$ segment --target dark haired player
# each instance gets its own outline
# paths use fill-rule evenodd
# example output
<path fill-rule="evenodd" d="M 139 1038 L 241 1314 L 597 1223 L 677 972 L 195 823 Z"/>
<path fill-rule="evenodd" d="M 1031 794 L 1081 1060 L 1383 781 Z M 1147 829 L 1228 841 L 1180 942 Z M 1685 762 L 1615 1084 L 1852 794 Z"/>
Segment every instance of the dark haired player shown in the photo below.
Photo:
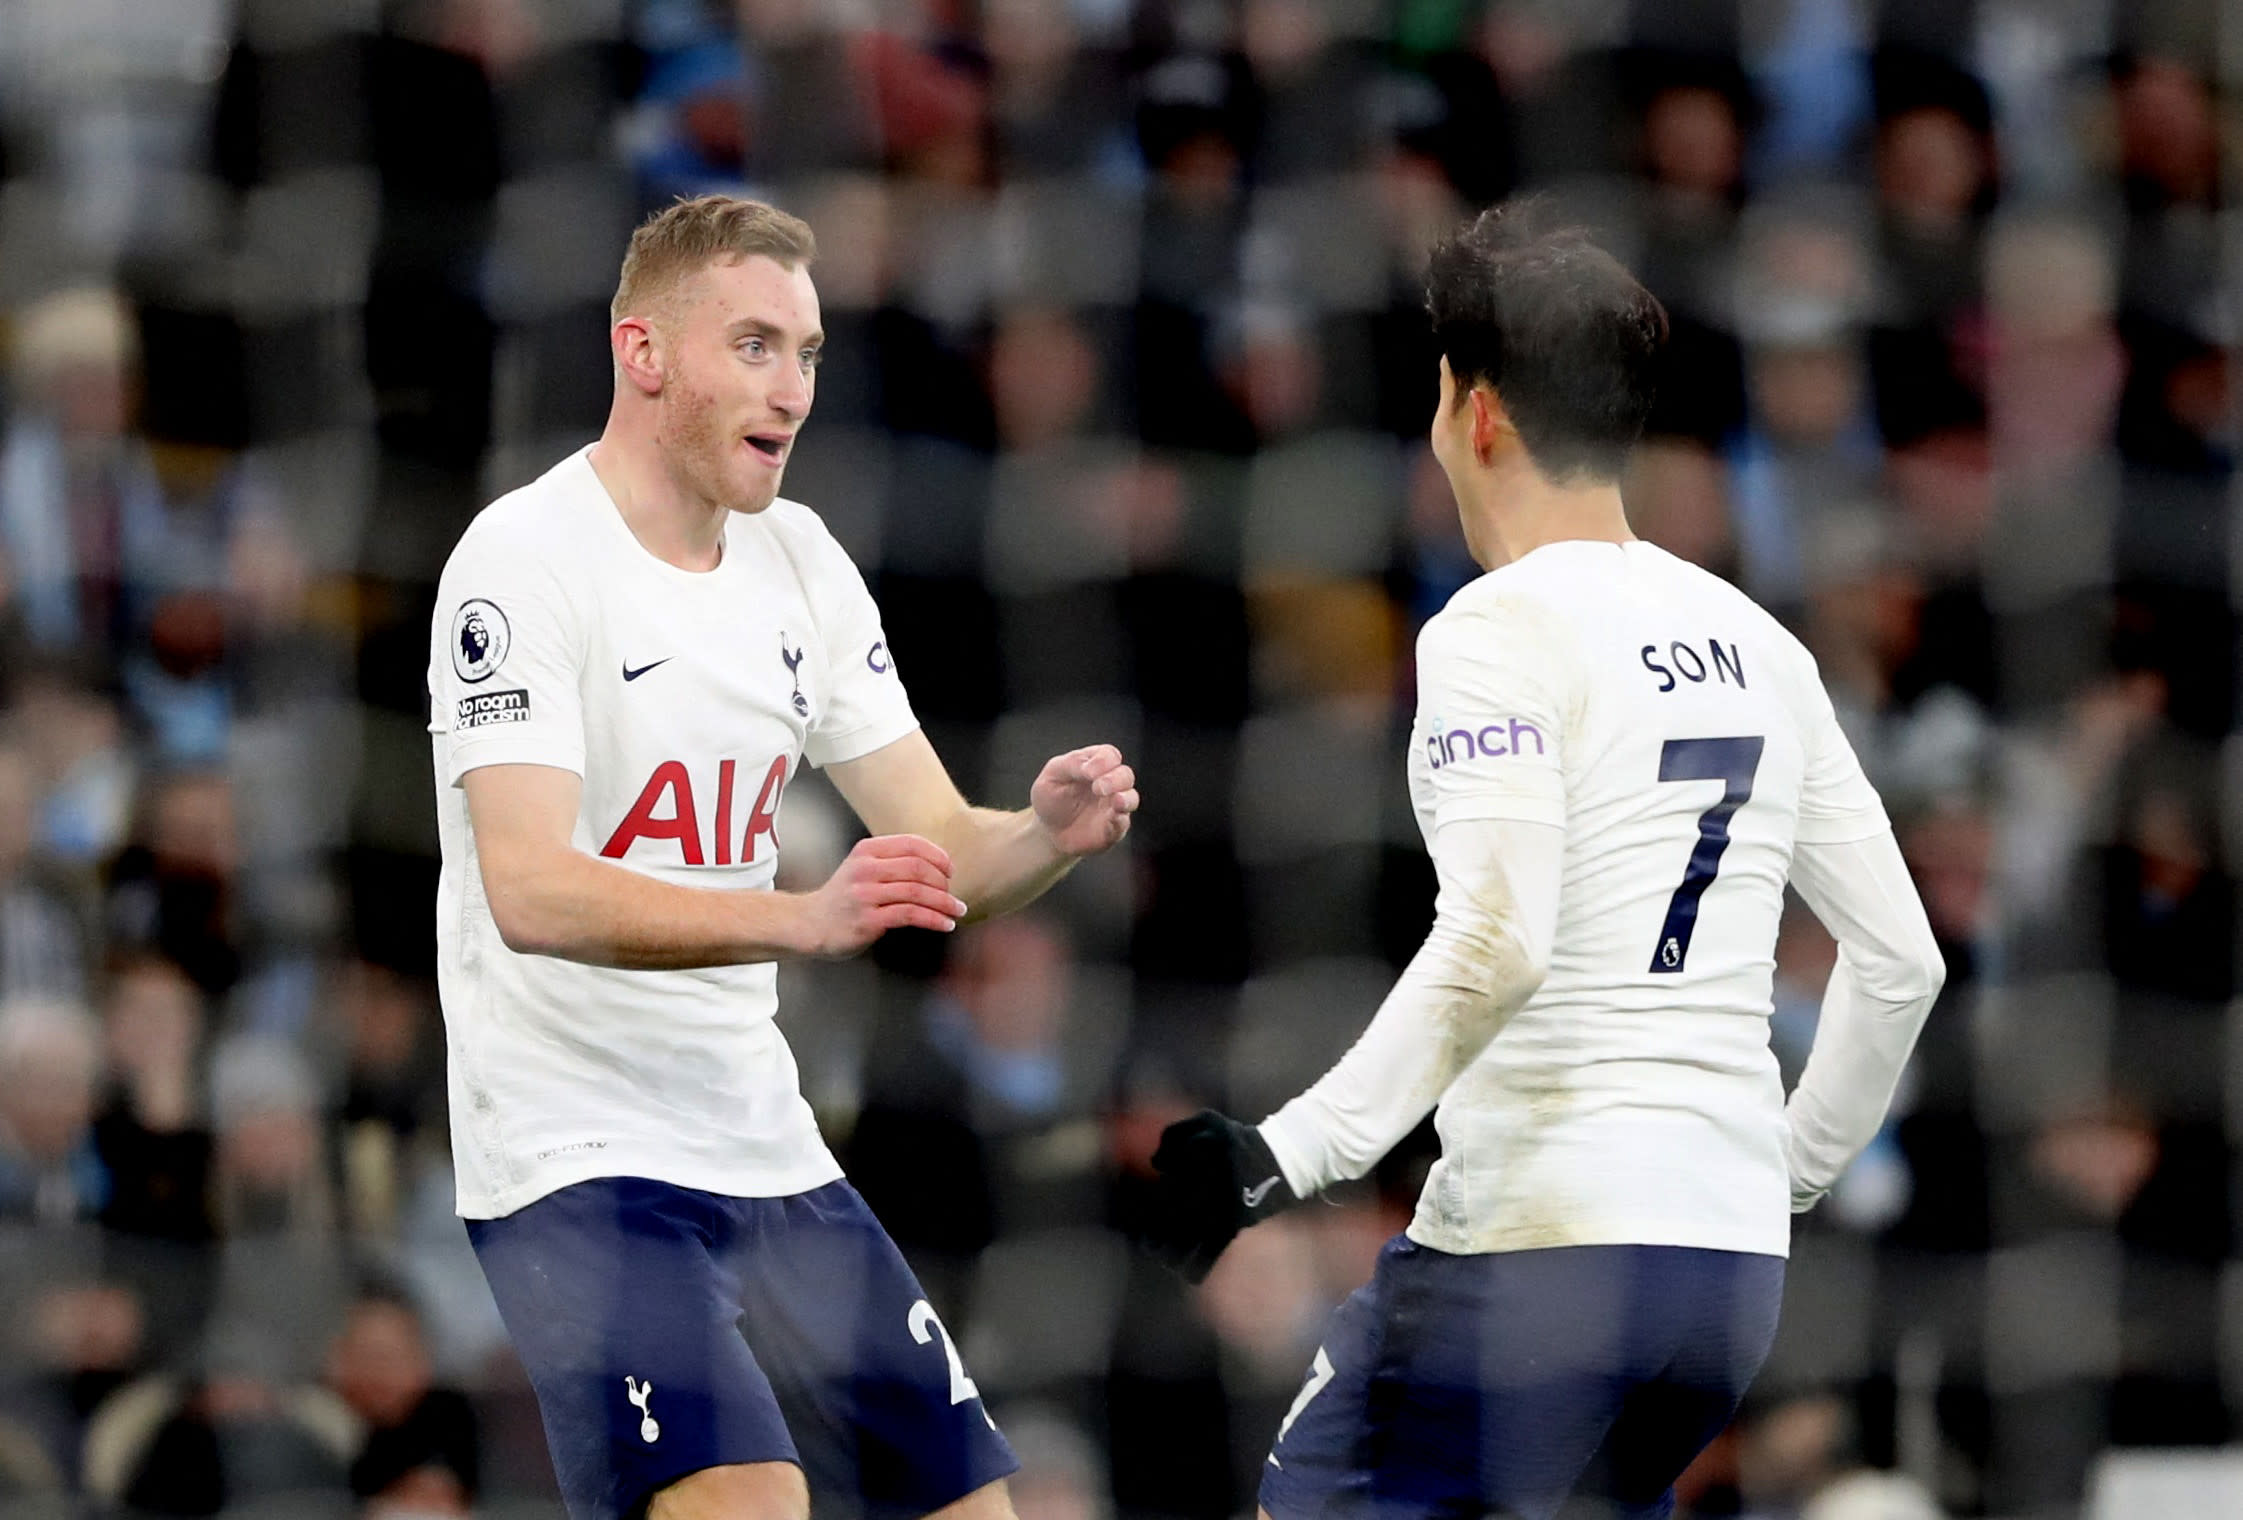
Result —
<path fill-rule="evenodd" d="M 1265 1467 L 1261 1507 L 1276 1520 L 1321 1516 L 1553 1515 L 1575 1489 L 1594 1490 L 1632 1517 L 1669 1514 L 1672 1482 L 1729 1418 L 1768 1350 L 1778 1315 L 1791 1213 L 1812 1207 L 1874 1132 L 1943 977 L 1942 961 L 1882 808 L 1838 726 L 1809 654 L 1775 621 L 1727 583 L 1632 536 L 1616 482 L 1646 415 L 1666 317 L 1652 296 L 1578 231 L 1542 225 L 1531 204 L 1488 212 L 1434 253 L 1427 284 L 1442 386 L 1430 434 L 1482 577 L 1460 590 L 1422 632 L 1408 782 L 1440 883 L 1434 928 L 1356 1045 L 1323 1079 L 1255 1128 L 1210 1111 L 1170 1127 L 1153 1161 L 1161 1176 L 1144 1232 L 1187 1275 L 1202 1276 L 1239 1229 L 1370 1167 L 1433 1109 L 1443 1146 L 1409 1229 L 1385 1248 L 1372 1281 L 1337 1311 Z M 1787 1105 L 1767 1037 L 1774 947 L 1787 879 L 1840 941 L 1812 1059 Z"/>

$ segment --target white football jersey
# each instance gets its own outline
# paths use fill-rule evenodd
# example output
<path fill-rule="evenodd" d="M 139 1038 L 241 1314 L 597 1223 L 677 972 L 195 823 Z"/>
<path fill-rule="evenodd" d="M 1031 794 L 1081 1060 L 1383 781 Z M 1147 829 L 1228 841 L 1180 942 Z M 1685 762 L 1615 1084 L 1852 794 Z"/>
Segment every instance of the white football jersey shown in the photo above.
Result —
<path fill-rule="evenodd" d="M 742 1197 L 802 1193 L 842 1175 L 818 1133 L 775 1017 L 776 968 L 772 963 L 687 971 L 614 970 L 508 950 L 486 902 L 460 779 L 475 767 L 522 762 L 571 770 L 583 779 L 575 848 L 668 882 L 707 888 L 769 888 L 775 873 L 779 796 L 802 759 L 821 766 L 869 754 L 917 727 L 863 579 L 812 511 L 789 501 L 727 519 L 721 563 L 706 574 L 677 569 L 640 546 L 590 465 L 586 449 L 482 511 L 463 536 L 441 576 L 428 675 L 442 854 L 437 926 L 458 1208 L 466 1217 L 501 1217 L 567 1184 L 601 1176 L 634 1175 Z"/>
<path fill-rule="evenodd" d="M 1408 770 L 1412 799 L 1429 848 L 1440 851 L 1442 825 L 1464 819 L 1536 821 L 1564 828 L 1562 883 L 1548 975 L 1534 996 L 1446 1092 L 1436 1114 L 1442 1147 L 1409 1232 L 1420 1244 L 1459 1253 L 1595 1244 L 1651 1244 L 1785 1254 L 1790 1236 L 1782 1086 L 1767 1035 L 1775 945 L 1794 842 L 1844 843 L 1883 832 L 1888 819 L 1840 730 L 1811 658 L 1794 637 L 1734 587 L 1650 544 L 1571 541 L 1548 545 L 1465 586 L 1424 629 L 1418 646 L 1419 706 Z"/>

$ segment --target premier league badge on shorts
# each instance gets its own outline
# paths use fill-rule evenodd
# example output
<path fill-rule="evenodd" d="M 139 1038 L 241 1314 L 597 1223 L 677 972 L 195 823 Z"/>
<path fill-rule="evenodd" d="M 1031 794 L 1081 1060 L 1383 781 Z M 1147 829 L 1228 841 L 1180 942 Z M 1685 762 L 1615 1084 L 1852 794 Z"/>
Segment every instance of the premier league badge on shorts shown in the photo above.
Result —
<path fill-rule="evenodd" d="M 476 683 L 488 679 L 503 663 L 510 648 L 510 627 L 504 614 L 494 602 L 477 598 L 463 602 L 456 616 L 452 639 L 452 657 L 457 675 L 465 682 Z"/>

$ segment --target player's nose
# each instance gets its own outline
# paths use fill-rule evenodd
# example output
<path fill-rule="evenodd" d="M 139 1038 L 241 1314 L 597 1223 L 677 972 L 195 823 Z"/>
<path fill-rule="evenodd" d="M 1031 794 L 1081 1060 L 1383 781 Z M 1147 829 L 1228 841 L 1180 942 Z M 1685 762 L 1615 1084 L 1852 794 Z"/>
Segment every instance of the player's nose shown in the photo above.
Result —
<path fill-rule="evenodd" d="M 797 422 L 810 410 L 811 392 L 807 372 L 799 368 L 788 367 L 776 381 L 768 397 L 769 404 L 791 422 Z"/>

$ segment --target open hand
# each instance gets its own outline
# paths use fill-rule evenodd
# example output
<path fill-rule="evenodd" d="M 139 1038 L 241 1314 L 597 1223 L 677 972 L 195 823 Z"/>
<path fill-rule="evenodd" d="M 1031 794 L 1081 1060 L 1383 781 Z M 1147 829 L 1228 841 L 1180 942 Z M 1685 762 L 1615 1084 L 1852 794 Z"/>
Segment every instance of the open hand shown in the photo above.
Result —
<path fill-rule="evenodd" d="M 806 954 L 831 958 L 847 957 L 862 951 L 890 929 L 910 927 L 949 931 L 966 912 L 966 905 L 950 892 L 951 861 L 947 851 L 916 835 L 886 835 L 861 840 L 822 887 L 802 897 L 805 920 L 802 938 Z"/>
<path fill-rule="evenodd" d="M 1111 847 L 1127 833 L 1131 815 L 1140 804 L 1133 773 L 1115 746 L 1102 744 L 1072 751 L 1049 760 L 1031 788 L 1031 804 L 1037 817 L 1059 851 L 1072 856 L 1088 855 Z"/>

